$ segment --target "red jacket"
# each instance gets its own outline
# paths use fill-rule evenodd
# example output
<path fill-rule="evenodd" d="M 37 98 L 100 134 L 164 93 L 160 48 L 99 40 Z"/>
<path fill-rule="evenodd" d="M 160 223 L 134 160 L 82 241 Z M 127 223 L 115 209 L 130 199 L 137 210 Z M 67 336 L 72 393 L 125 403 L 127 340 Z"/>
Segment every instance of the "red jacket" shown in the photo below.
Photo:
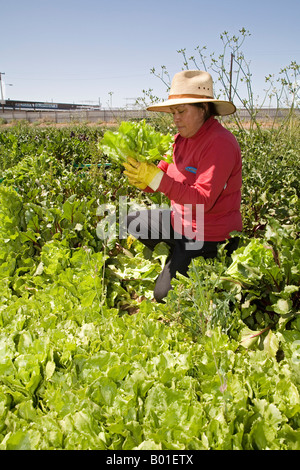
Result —
<path fill-rule="evenodd" d="M 230 231 L 242 231 L 242 220 L 240 211 L 242 176 L 242 164 L 240 148 L 233 134 L 223 127 L 215 118 L 211 117 L 204 123 L 196 134 L 190 138 L 184 138 L 177 134 L 175 138 L 173 157 L 173 163 L 169 164 L 164 161 L 159 162 L 159 166 L 165 173 L 158 188 L 164 194 L 171 200 L 173 228 L 178 232 L 178 225 L 174 226 L 174 220 L 181 221 L 181 233 L 191 238 L 184 228 L 191 225 L 197 239 L 203 239 L 204 234 L 204 241 L 222 241 L 230 237 Z M 196 207 L 200 204 L 204 210 L 204 232 L 196 228 Z"/>

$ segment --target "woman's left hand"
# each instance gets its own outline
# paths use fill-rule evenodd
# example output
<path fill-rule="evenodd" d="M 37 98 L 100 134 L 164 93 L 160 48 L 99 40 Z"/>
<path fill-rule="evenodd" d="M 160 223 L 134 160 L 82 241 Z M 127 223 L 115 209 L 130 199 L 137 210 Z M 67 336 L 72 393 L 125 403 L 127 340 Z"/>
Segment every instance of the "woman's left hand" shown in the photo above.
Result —
<path fill-rule="evenodd" d="M 156 190 L 160 183 L 163 172 L 155 165 L 151 163 L 139 162 L 131 157 L 128 157 L 127 162 L 123 164 L 126 169 L 123 173 L 128 176 L 129 182 L 140 189 L 145 189 L 148 185 L 151 189 Z M 159 182 L 157 186 L 158 180 Z"/>

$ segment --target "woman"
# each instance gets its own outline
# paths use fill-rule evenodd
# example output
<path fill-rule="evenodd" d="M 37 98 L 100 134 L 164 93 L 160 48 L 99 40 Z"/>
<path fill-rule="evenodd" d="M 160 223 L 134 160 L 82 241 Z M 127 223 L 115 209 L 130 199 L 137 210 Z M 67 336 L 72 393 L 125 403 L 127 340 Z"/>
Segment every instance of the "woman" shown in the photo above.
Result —
<path fill-rule="evenodd" d="M 164 210 L 145 211 L 129 214 L 127 220 L 128 231 L 152 250 L 158 242 L 164 241 L 171 247 L 169 259 L 156 282 L 154 298 L 161 303 L 171 288 L 171 281 L 177 272 L 186 275 L 191 260 L 196 257 L 212 258 L 217 255 L 219 244 L 227 242 L 226 248 L 229 255 L 237 248 L 238 240 L 229 236 L 232 231 L 242 231 L 242 220 L 240 211 L 242 174 L 242 165 L 240 148 L 234 136 L 215 119 L 214 115 L 225 116 L 233 113 L 237 110 L 231 102 L 213 99 L 213 84 L 211 75 L 202 71 L 185 70 L 176 74 L 172 81 L 168 101 L 148 107 L 148 111 L 171 112 L 179 134 L 175 136 L 173 155 L 173 163 L 169 164 L 163 161 L 156 165 L 137 161 L 131 158 L 124 165 L 130 183 L 145 191 L 160 191 L 171 200 L 171 210 Z"/>

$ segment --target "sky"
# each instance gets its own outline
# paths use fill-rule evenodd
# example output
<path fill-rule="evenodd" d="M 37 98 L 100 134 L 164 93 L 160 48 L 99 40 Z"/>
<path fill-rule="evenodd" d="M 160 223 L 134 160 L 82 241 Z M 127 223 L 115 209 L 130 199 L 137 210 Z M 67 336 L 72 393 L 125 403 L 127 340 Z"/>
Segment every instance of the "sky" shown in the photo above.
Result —
<path fill-rule="evenodd" d="M 26 0 L 0 0 L 0 67 L 4 99 L 73 103 L 100 104 L 103 108 L 116 107 L 131 107 L 137 98 L 143 96 L 143 90 L 152 89 L 154 95 L 162 99 L 167 98 L 167 90 L 162 81 L 150 72 L 154 68 L 159 73 L 163 65 L 171 78 L 177 72 L 184 68 L 182 54 L 177 51 L 185 48 L 187 57 L 198 56 L 197 47 L 206 46 L 206 56 L 214 53 L 216 58 L 223 52 L 223 44 L 220 35 L 226 30 L 230 36 L 242 37 L 239 31 L 243 28 L 249 32 L 241 48 L 252 74 L 251 85 L 256 100 L 262 101 L 266 89 L 265 76 L 273 73 L 277 78 L 279 71 L 293 61 L 300 62 L 299 22 L 300 12 L 300 0 L 210 0 Z M 215 84 L 218 79 L 218 73 L 211 71 Z M 226 58 L 226 70 L 230 60 Z M 188 68 L 196 68 L 190 64 Z"/>

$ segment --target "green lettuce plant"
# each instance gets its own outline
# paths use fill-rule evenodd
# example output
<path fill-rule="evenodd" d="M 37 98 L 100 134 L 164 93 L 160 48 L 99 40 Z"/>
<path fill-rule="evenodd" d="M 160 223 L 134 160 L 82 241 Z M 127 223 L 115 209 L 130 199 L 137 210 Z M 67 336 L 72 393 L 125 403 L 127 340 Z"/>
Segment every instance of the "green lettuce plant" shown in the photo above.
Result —
<path fill-rule="evenodd" d="M 140 161 L 146 161 L 151 162 L 163 159 L 171 159 L 172 155 L 172 150 L 173 136 L 169 134 L 161 134 L 143 120 L 139 122 L 129 122 L 125 121 L 121 123 L 117 131 L 106 131 L 103 137 L 99 142 L 99 148 L 109 160 L 121 165 L 126 160 L 128 156 L 135 158 Z"/>

